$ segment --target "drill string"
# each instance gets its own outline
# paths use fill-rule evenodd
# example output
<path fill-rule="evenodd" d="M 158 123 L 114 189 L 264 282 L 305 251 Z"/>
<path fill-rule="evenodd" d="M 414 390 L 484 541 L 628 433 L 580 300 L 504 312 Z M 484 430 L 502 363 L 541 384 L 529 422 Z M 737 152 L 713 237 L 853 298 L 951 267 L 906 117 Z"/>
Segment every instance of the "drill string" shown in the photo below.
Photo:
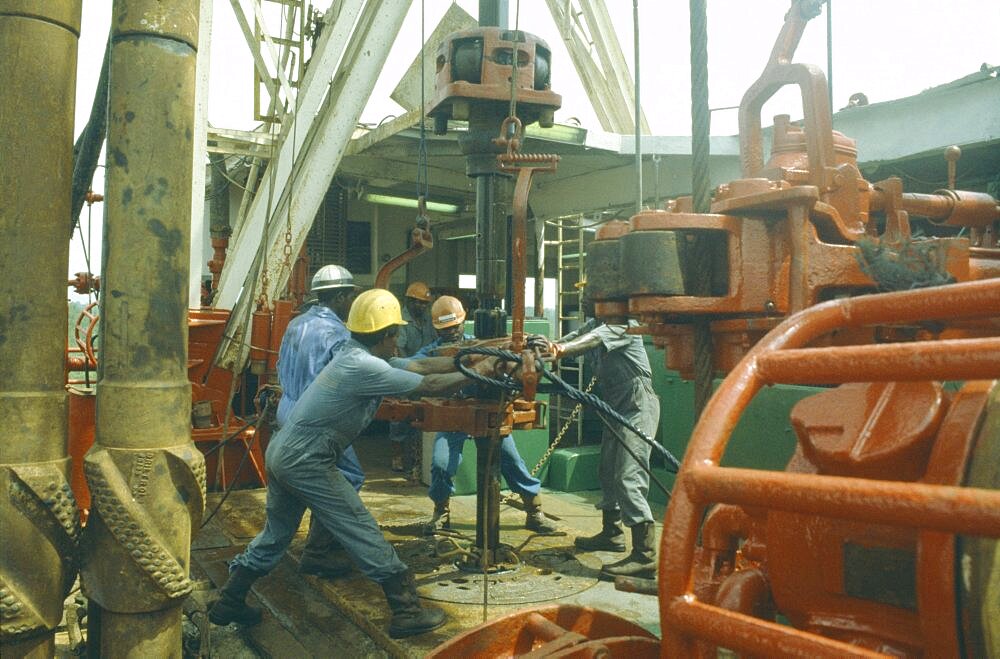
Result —
<path fill-rule="evenodd" d="M 580 390 L 566 382 L 553 372 L 545 368 L 542 361 L 537 361 L 536 366 L 544 377 L 551 382 L 552 386 L 539 385 L 538 391 L 542 393 L 554 393 L 563 395 L 575 402 L 587 405 L 593 408 L 600 414 L 608 417 L 635 434 L 643 441 L 662 455 L 667 463 L 667 469 L 672 473 L 677 473 L 681 464 L 672 453 L 645 433 L 629 420 L 597 396 Z M 482 375 L 470 369 L 462 363 L 461 358 L 467 355 L 477 354 L 495 357 L 502 361 L 522 365 L 522 357 L 511 351 L 488 347 L 469 347 L 457 352 L 454 359 L 455 367 L 466 376 L 478 382 L 510 392 L 521 391 L 521 385 L 516 379 L 506 376 L 502 379 Z M 622 440 L 619 436 L 615 435 L 617 439 Z"/>

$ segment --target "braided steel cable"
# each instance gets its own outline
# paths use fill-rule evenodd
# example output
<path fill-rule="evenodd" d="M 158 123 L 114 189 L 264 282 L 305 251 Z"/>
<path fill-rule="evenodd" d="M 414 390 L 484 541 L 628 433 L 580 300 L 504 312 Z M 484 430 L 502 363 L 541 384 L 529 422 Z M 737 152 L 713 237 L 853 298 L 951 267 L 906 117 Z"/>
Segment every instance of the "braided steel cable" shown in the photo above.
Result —
<path fill-rule="evenodd" d="M 693 209 L 695 213 L 708 213 L 710 209 L 710 186 L 709 165 L 711 116 L 709 106 L 706 0 L 689 0 L 690 22 L 690 41 L 692 137 L 692 181 Z M 712 394 L 713 368 L 713 348 L 708 316 L 695 318 L 693 325 L 694 335 L 695 410 L 696 418 L 700 415 Z M 692 275 L 689 279 L 693 284 L 690 295 L 705 296 L 711 295 L 712 255 L 710 237 L 695 232 L 695 240 L 691 245 L 687 266 Z"/>
<path fill-rule="evenodd" d="M 553 372 L 544 368 L 543 362 L 537 361 L 536 365 L 543 377 L 551 382 L 552 386 L 539 386 L 538 391 L 545 393 L 558 393 L 576 402 L 593 408 L 601 415 L 609 417 L 635 434 L 643 441 L 656 450 L 663 456 L 667 463 L 669 472 L 677 473 L 681 464 L 673 454 L 596 395 L 579 390 L 563 380 Z M 512 351 L 489 347 L 472 347 L 460 350 L 454 357 L 455 367 L 467 377 L 481 384 L 499 388 L 507 392 L 519 392 L 522 386 L 514 377 L 506 376 L 503 380 L 479 374 L 461 362 L 461 358 L 470 355 L 483 355 L 497 358 L 502 361 L 521 365 L 522 357 Z"/>

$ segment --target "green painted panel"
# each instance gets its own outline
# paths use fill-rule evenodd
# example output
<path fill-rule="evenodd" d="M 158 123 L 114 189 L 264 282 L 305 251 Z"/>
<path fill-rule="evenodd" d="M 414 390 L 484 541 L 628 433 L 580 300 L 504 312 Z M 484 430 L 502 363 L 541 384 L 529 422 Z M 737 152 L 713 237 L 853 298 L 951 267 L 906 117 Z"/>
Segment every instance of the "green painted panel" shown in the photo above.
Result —
<path fill-rule="evenodd" d="M 598 489 L 597 478 L 600 449 L 599 445 L 586 445 L 555 450 L 550 461 L 551 465 L 548 474 L 547 488 L 569 492 L 583 490 Z"/>
<path fill-rule="evenodd" d="M 788 420 L 790 412 L 796 402 L 823 389 L 793 385 L 777 385 L 763 389 L 749 405 L 737 426 L 722 461 L 723 466 L 782 470 L 794 451 L 796 438 Z M 682 461 L 694 423 L 694 382 L 682 380 L 677 372 L 665 369 L 663 352 L 647 344 L 652 370 L 653 386 L 661 400 L 661 417 L 657 440 Z M 553 457 L 548 486 L 554 489 L 571 486 L 571 491 L 582 489 L 599 489 L 596 461 L 581 460 L 571 452 L 579 449 L 559 449 Z M 666 487 L 671 488 L 675 477 L 662 468 L 662 460 L 654 456 L 654 473 Z M 650 500 L 664 504 L 665 496 L 651 483 Z M 714 384 L 717 388 L 722 381 L 718 378 Z"/>

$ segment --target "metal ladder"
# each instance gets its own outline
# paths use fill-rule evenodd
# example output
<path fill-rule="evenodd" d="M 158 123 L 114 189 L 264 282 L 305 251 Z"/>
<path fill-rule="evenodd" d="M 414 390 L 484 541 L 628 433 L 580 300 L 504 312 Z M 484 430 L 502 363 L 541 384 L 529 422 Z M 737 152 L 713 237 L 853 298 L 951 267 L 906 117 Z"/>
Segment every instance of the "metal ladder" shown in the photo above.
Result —
<path fill-rule="evenodd" d="M 287 97 L 293 88 L 296 93 L 305 71 L 307 27 L 310 9 L 306 0 L 252 0 L 254 15 L 254 38 L 258 53 L 255 57 L 269 63 L 268 70 L 274 69 L 274 75 L 263 75 L 259 66 L 254 67 L 254 113 L 257 121 L 280 122 L 289 107 L 294 104 L 294 99 Z M 281 14 L 281 35 L 272 35 L 268 26 L 264 26 L 265 8 L 274 5 Z M 273 12 L 269 12 L 268 23 L 274 20 Z M 278 98 L 283 87 L 285 98 Z M 267 97 L 262 99 L 262 88 Z"/>
<path fill-rule="evenodd" d="M 582 287 L 578 285 L 582 282 L 585 260 L 585 234 L 581 225 L 585 223 L 582 215 L 555 218 L 545 223 L 545 246 L 555 248 L 557 290 L 556 313 L 556 336 L 563 336 L 573 329 L 569 322 L 576 321 L 577 326 L 585 321 L 582 306 Z M 573 360 L 559 362 L 557 369 L 559 376 L 579 389 L 583 389 L 585 385 L 584 372 L 584 358 L 580 356 Z M 576 404 L 563 396 L 556 396 L 553 403 L 554 421 L 554 428 L 562 428 L 569 418 Z M 583 440 L 582 414 L 571 423 L 566 438 L 575 438 L 575 445 L 580 446 Z M 554 233 L 554 239 L 548 239 Z M 568 311 L 575 307 L 575 312 Z"/>

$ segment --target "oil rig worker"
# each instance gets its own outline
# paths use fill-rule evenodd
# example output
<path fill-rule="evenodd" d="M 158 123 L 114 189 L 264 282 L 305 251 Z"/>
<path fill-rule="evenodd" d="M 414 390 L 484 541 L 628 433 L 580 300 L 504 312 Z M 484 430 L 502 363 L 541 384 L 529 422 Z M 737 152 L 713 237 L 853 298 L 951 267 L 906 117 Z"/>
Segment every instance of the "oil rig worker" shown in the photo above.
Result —
<path fill-rule="evenodd" d="M 276 419 L 278 429 L 286 424 L 294 406 L 306 389 L 351 337 L 342 319 L 347 316 L 358 289 L 350 272 L 342 266 L 331 264 L 319 269 L 312 278 L 310 292 L 318 298 L 316 304 L 290 322 L 285 332 L 279 352 L 278 373 L 283 392 L 277 410 Z M 347 575 L 354 567 L 343 548 L 323 526 L 311 518 L 308 537 L 300 560 L 300 572 L 331 579 Z M 353 446 L 348 446 L 340 456 L 335 466 L 356 490 L 361 490 L 365 476 Z"/>
<path fill-rule="evenodd" d="M 575 546 L 586 551 L 624 552 L 626 548 L 621 522 L 631 530 L 632 552 L 622 560 L 601 566 L 601 577 L 611 579 L 621 576 L 655 579 L 655 526 L 648 500 L 651 446 L 623 427 L 617 437 L 607 426 L 602 433 L 599 469 L 602 498 L 595 506 L 602 512 L 602 530 L 593 536 L 576 538 Z M 627 325 L 610 325 L 593 320 L 593 303 L 585 299 L 585 311 L 590 319 L 577 330 L 550 344 L 555 359 L 585 354 L 596 360 L 597 387 L 600 397 L 650 437 L 655 437 L 659 422 L 660 402 L 652 387 L 650 364 L 641 336 L 626 334 Z M 638 462 L 623 445 L 622 441 L 638 458 Z"/>
<path fill-rule="evenodd" d="M 413 356 L 422 348 L 437 338 L 428 312 L 433 297 L 428 285 L 420 280 L 410 283 L 404 294 L 402 316 L 407 323 L 400 331 L 397 344 L 399 356 L 405 358 Z M 407 468 L 405 456 L 408 450 L 413 451 L 418 435 L 414 428 L 408 422 L 392 422 L 390 426 L 390 437 L 392 453 L 391 464 L 392 471 L 403 472 Z M 419 471 L 419 464 L 413 466 Z"/>
<path fill-rule="evenodd" d="M 392 613 L 388 634 L 395 639 L 428 632 L 444 623 L 444 612 L 420 606 L 413 575 L 386 539 L 356 491 L 334 464 L 372 419 L 384 396 L 440 396 L 453 394 L 471 381 L 455 371 L 451 358 L 411 360 L 403 370 L 390 364 L 396 349 L 397 332 L 404 323 L 398 301 L 389 291 L 374 288 L 359 295 L 351 307 L 346 326 L 352 336 L 308 388 L 291 412 L 284 426 L 272 437 L 266 453 L 267 485 L 267 516 L 264 528 L 230 564 L 230 574 L 208 616 L 214 624 L 255 624 L 261 620 L 261 612 L 246 605 L 245 598 L 254 581 L 270 572 L 282 558 L 297 530 L 306 507 L 339 541 L 362 573 L 381 585 Z M 473 367 L 485 374 L 495 369 L 495 360 L 485 359 Z"/>
<path fill-rule="evenodd" d="M 437 531 L 448 528 L 450 524 L 450 498 L 454 491 L 453 479 L 461 463 L 464 444 L 470 435 L 463 432 L 439 432 L 435 439 L 432 462 L 429 495 L 434 504 L 432 519 L 424 527 L 425 534 L 430 535 Z M 526 512 L 525 528 L 538 533 L 552 533 L 557 527 L 541 511 L 540 481 L 531 475 L 517 449 L 512 436 L 508 434 L 500 443 L 500 470 L 509 487 L 522 498 Z M 431 319 L 438 337 L 415 355 L 419 358 L 433 356 L 440 347 L 474 338 L 462 331 L 467 312 L 458 298 L 450 296 L 440 296 L 431 307 Z"/>

